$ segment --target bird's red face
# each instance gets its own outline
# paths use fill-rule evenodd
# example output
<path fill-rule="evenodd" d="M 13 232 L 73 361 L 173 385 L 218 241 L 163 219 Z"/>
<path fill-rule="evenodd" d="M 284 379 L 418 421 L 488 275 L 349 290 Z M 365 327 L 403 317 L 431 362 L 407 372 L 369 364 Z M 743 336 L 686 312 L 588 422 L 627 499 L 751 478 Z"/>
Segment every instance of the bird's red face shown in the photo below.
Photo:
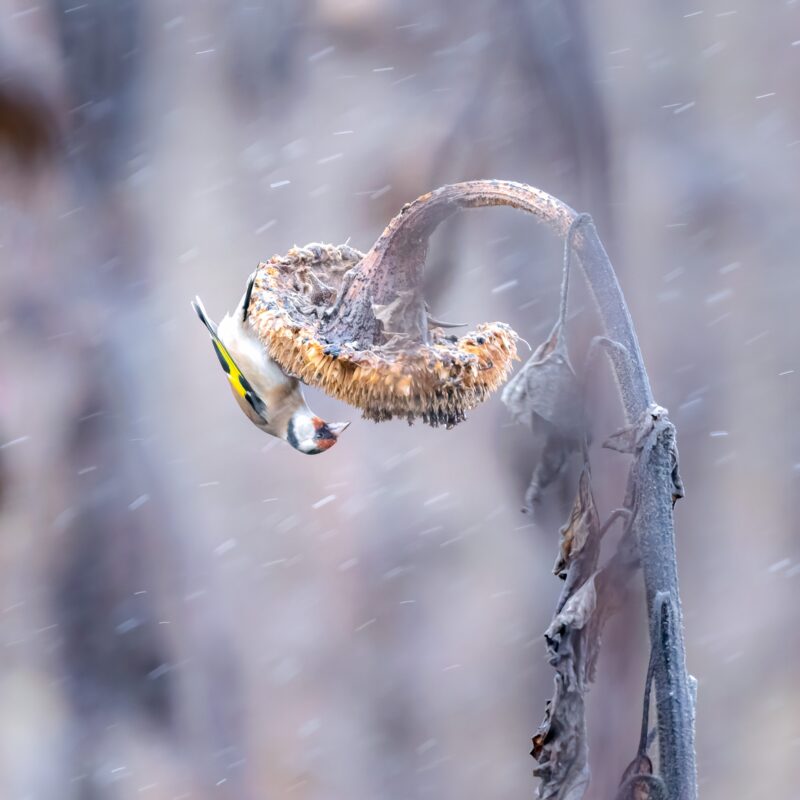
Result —
<path fill-rule="evenodd" d="M 328 423 L 317 417 L 313 417 L 314 435 L 314 440 L 316 448 L 316 452 L 323 452 L 329 449 L 335 445 L 341 432 L 348 427 L 349 423 Z"/>

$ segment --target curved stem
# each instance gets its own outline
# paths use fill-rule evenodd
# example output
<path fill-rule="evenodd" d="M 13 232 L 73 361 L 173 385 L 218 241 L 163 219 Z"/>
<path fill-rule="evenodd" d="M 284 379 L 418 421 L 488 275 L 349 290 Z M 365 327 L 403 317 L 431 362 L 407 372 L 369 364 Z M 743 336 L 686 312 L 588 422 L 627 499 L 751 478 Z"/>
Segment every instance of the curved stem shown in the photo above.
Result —
<path fill-rule="evenodd" d="M 518 182 L 495 180 L 476 180 L 444 186 L 406 205 L 390 223 L 362 261 L 343 305 L 349 313 L 332 321 L 330 332 L 344 338 L 370 329 L 370 303 L 388 303 L 401 292 L 418 289 L 427 250 L 428 239 L 439 224 L 460 209 L 505 205 L 530 213 L 566 239 L 572 226 L 580 217 L 571 207 L 544 191 Z M 624 346 L 630 356 L 631 368 L 628 372 L 615 363 L 615 372 L 628 422 L 636 421 L 654 401 L 630 315 L 613 269 L 593 224 L 588 219 L 573 230 L 574 252 L 585 275 L 606 335 Z"/>

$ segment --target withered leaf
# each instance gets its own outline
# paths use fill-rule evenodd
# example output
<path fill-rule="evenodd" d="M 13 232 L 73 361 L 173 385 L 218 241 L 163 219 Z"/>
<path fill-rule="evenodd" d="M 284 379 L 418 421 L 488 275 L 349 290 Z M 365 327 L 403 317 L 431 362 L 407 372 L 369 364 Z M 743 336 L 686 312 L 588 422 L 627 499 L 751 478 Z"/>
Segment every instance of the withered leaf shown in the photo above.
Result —
<path fill-rule="evenodd" d="M 658 423 L 666 418 L 667 410 L 655 404 L 651 404 L 644 412 L 638 420 L 614 433 L 603 443 L 603 447 L 623 453 L 632 454 L 640 452 L 646 440 L 654 430 Z"/>
<path fill-rule="evenodd" d="M 569 568 L 573 562 L 582 552 L 591 538 L 599 539 L 600 523 L 591 490 L 590 474 L 588 466 L 584 466 L 580 477 L 578 489 L 568 522 L 560 529 L 561 541 L 560 550 L 553 568 L 553 574 L 562 579 L 566 579 Z"/>
<path fill-rule="evenodd" d="M 540 499 L 544 490 L 567 474 L 570 464 L 570 456 L 578 449 L 577 442 L 573 439 L 562 436 L 551 424 L 539 417 L 535 417 L 533 423 L 534 443 L 541 443 L 538 456 L 524 500 L 523 513 L 527 513 L 533 509 Z"/>
<path fill-rule="evenodd" d="M 558 642 L 569 632 L 583 629 L 590 620 L 597 607 L 597 593 L 595 583 L 596 572 L 575 592 L 570 596 L 559 613 L 554 617 L 545 633 L 545 638 L 549 646 L 553 644 L 557 647 Z"/>
<path fill-rule="evenodd" d="M 620 782 L 620 787 L 615 800 L 667 800 L 666 789 L 662 780 L 654 774 L 652 761 L 646 754 L 640 753 L 628 766 L 624 772 Z"/>
<path fill-rule="evenodd" d="M 579 382 L 570 361 L 561 325 L 557 324 L 546 341 L 539 345 L 526 363 L 506 385 L 501 398 L 516 421 L 526 425 L 533 431 L 536 416 L 553 425 L 562 435 L 579 438 L 584 428 L 583 421 L 582 395 Z"/>
<path fill-rule="evenodd" d="M 565 472 L 569 457 L 578 449 L 584 438 L 585 424 L 581 386 L 570 362 L 561 324 L 557 323 L 546 341 L 539 345 L 524 366 L 506 385 L 503 391 L 502 400 L 511 413 L 514 420 L 527 426 L 541 445 L 541 453 L 525 498 L 525 510 L 531 509 L 543 490 Z"/>
<path fill-rule="evenodd" d="M 630 778 L 639 775 L 653 775 L 653 765 L 651 759 L 645 754 L 639 754 L 626 768 L 623 774 L 620 782 L 621 784 Z"/>
<path fill-rule="evenodd" d="M 641 453 L 646 443 L 653 436 L 658 435 L 657 430 L 663 431 L 668 427 L 673 428 L 667 416 L 667 410 L 653 403 L 645 411 L 637 421 L 614 433 L 603 443 L 603 447 L 624 453 L 637 455 Z M 671 473 L 672 487 L 672 501 L 674 505 L 677 500 L 685 497 L 685 489 L 679 471 L 679 464 L 677 447 L 674 440 L 674 428 L 670 442 L 672 465 Z"/>
<path fill-rule="evenodd" d="M 556 614 L 545 634 L 549 661 L 556 669 L 554 695 L 546 706 L 545 717 L 533 738 L 532 754 L 539 764 L 533 773 L 542 780 L 538 797 L 562 800 L 580 800 L 584 795 L 589 780 L 588 751 L 586 736 L 584 700 L 585 686 L 585 640 L 587 626 L 595 611 L 597 601 L 593 575 L 580 589 L 571 596 L 560 612 Z"/>
<path fill-rule="evenodd" d="M 545 745 L 548 744 L 552 737 L 551 733 L 552 713 L 552 700 L 547 700 L 545 708 L 545 713 L 544 717 L 532 739 L 532 749 L 530 755 L 534 757 L 539 762 L 543 754 Z"/>

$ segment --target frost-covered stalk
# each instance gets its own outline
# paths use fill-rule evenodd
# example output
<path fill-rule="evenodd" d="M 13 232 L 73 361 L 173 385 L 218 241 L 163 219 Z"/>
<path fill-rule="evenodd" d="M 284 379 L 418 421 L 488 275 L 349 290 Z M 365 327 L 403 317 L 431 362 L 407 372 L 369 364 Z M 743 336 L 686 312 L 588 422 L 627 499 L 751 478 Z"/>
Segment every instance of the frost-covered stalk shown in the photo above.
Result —
<path fill-rule="evenodd" d="M 468 182 L 441 187 L 410 204 L 393 220 L 371 252 L 370 268 L 360 280 L 375 287 L 369 292 L 355 281 L 343 299 L 349 311 L 333 323 L 349 331 L 369 329 L 375 324 L 367 302 L 358 302 L 374 292 L 387 297 L 414 289 L 421 309 L 424 303 L 418 283 L 429 236 L 442 221 L 460 208 L 504 205 L 526 210 L 570 242 L 596 303 L 606 337 L 599 341 L 608 348 L 627 421 L 627 428 L 611 439 L 610 446 L 634 456 L 627 507 L 614 516 L 628 520 L 619 553 L 603 569 L 597 570 L 598 541 L 608 526 L 600 527 L 594 511 L 588 471 L 564 534 L 560 574 L 566 578 L 565 592 L 546 636 L 551 661 L 557 669 L 556 691 L 539 734 L 539 747 L 548 749 L 541 796 L 578 800 L 588 783 L 583 696 L 592 673 L 599 626 L 606 611 L 601 608 L 603 594 L 609 592 L 641 562 L 651 620 L 652 660 L 658 720 L 660 779 L 648 773 L 646 753 L 640 753 L 623 780 L 622 794 L 646 789 L 648 798 L 665 794 L 672 800 L 693 800 L 697 797 L 692 680 L 687 674 L 675 551 L 672 506 L 683 491 L 678 476 L 674 429 L 663 409 L 655 405 L 632 321 L 612 265 L 591 221 L 545 192 L 521 183 L 489 180 Z M 553 366 L 551 355 L 559 355 L 560 372 L 571 371 L 560 326 L 532 357 L 533 366 Z M 572 728 L 568 740 L 553 743 L 560 736 L 564 739 L 564 724 L 552 725 L 551 715 L 563 712 Z M 559 406 L 552 395 L 546 401 Z"/>

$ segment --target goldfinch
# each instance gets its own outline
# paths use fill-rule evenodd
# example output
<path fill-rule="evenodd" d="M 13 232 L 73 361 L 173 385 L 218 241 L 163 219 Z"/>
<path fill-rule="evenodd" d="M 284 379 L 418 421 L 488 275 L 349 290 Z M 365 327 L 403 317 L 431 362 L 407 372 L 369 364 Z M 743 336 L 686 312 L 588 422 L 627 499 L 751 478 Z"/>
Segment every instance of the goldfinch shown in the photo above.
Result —
<path fill-rule="evenodd" d="M 199 297 L 192 302 L 192 306 L 207 329 L 220 364 L 227 376 L 235 399 L 246 416 L 261 430 L 287 442 L 299 452 L 310 455 L 321 453 L 331 448 L 350 423 L 327 423 L 315 415 L 307 406 L 298 380 L 285 374 L 277 363 L 269 357 L 248 322 L 248 311 L 255 278 L 254 272 L 250 277 L 245 293 L 233 316 L 226 314 L 217 326 L 210 320 Z"/>

